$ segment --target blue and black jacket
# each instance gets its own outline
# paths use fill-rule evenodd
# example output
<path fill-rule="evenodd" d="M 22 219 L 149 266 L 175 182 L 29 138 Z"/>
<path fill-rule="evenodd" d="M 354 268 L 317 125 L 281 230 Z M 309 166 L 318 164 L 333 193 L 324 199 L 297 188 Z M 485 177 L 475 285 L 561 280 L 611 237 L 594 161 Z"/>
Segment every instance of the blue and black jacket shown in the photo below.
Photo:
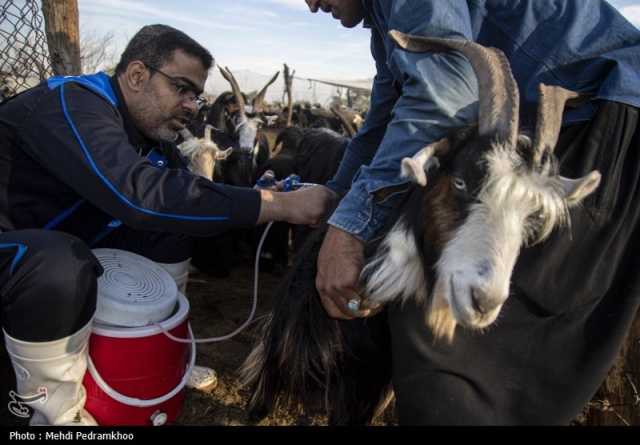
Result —
<path fill-rule="evenodd" d="M 254 225 L 259 215 L 260 199 L 258 191 L 217 184 L 195 175 L 186 170 L 184 161 L 173 144 L 158 144 L 147 139 L 134 127 L 116 81 L 103 73 L 74 77 L 54 77 L 0 105 L 0 230 L 5 231 L 30 228 L 43 228 L 60 230 L 76 235 L 90 244 L 110 225 L 123 224 L 137 230 L 181 233 L 198 236 L 212 235 L 233 227 Z"/>

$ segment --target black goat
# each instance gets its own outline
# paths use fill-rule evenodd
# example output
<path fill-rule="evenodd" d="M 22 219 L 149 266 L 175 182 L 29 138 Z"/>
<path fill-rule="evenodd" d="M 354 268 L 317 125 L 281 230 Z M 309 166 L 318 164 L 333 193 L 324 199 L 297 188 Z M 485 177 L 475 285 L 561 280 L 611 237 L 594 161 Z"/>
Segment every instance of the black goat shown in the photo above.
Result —
<path fill-rule="evenodd" d="M 279 72 L 275 74 L 254 98 L 251 106 L 247 106 L 247 97 L 241 90 L 235 78 L 229 69 L 220 67 L 220 72 L 232 87 L 232 92 L 225 92 L 218 96 L 212 105 L 202 107 L 192 124 L 191 132 L 200 138 L 204 134 L 204 128 L 208 125 L 213 128 L 212 139 L 221 149 L 233 148 L 231 154 L 223 161 L 216 164 L 214 179 L 223 183 L 240 186 L 254 186 L 256 179 L 256 169 L 269 159 L 269 145 L 267 137 L 259 130 L 264 123 L 263 114 L 265 106 L 264 102 L 267 89 L 277 79 Z"/>
<path fill-rule="evenodd" d="M 266 136 L 260 131 L 263 121 L 264 100 L 268 88 L 277 79 L 279 72 L 274 75 L 254 98 L 251 106 L 247 106 L 247 99 L 230 70 L 226 68 L 219 67 L 221 74 L 230 84 L 233 91 L 221 94 L 212 105 L 200 113 L 194 121 L 194 132 L 200 137 L 206 127 L 212 129 L 212 139 L 220 149 L 225 150 L 232 147 L 232 151 L 216 162 L 213 174 L 214 181 L 237 186 L 252 187 L 258 178 L 257 171 L 269 158 L 269 145 Z M 192 262 L 199 270 L 217 276 L 225 277 L 229 275 L 231 269 L 235 263 L 251 261 L 256 231 L 241 229 L 232 231 L 213 237 L 199 240 L 194 249 Z M 226 255 L 212 255 L 212 252 L 225 252 Z"/>
<path fill-rule="evenodd" d="M 266 416 L 278 405 L 287 406 L 300 404 L 308 411 L 325 411 L 332 425 L 365 424 L 382 411 L 392 394 L 390 385 L 391 375 L 390 337 L 386 324 L 386 314 L 383 312 L 367 320 L 342 321 L 329 318 L 321 305 L 315 286 L 316 259 L 327 228 L 322 228 L 313 233 L 300 251 L 292 270 L 276 291 L 278 298 L 268 317 L 262 324 L 257 334 L 259 339 L 244 365 L 243 380 L 253 389 L 249 405 L 249 416 L 252 421 L 258 421 Z"/>
<path fill-rule="evenodd" d="M 267 161 L 259 171 L 259 175 L 268 170 L 275 172 L 275 177 L 281 179 L 293 174 L 300 176 L 302 182 L 324 184 L 333 177 L 341 160 L 346 146 L 349 140 L 337 133 L 327 129 L 300 129 L 296 127 L 290 127 L 281 132 L 275 144 L 282 147 L 276 156 Z M 292 226 L 288 223 L 278 222 L 273 225 L 263 247 L 262 256 L 262 268 L 267 271 L 282 271 L 289 265 L 289 240 L 291 235 L 294 253 L 297 252 L 312 229 L 305 226 Z"/>
<path fill-rule="evenodd" d="M 560 176 L 553 152 L 558 139 L 565 102 L 578 95 L 561 88 L 542 85 L 537 123 L 533 140 L 519 133 L 519 91 L 503 52 L 466 41 L 415 37 L 392 31 L 391 35 L 402 49 L 417 52 L 458 50 L 469 59 L 478 79 L 480 87 L 478 127 L 459 129 L 448 137 L 426 147 L 414 156 L 403 160 L 401 172 L 413 182 L 384 236 L 366 247 L 366 264 L 361 275 L 361 285 L 368 301 L 377 305 L 398 304 L 413 298 L 425 308 L 426 328 L 430 328 L 436 340 L 452 341 L 457 324 L 467 329 L 482 330 L 494 322 L 509 294 L 510 277 L 521 247 L 541 242 L 557 227 L 568 223 L 568 208 L 578 204 L 599 186 L 600 174 L 595 171 L 580 179 L 570 180 Z M 328 413 L 330 423 L 368 423 L 387 399 L 390 382 L 390 352 L 388 327 L 384 321 L 384 312 L 366 320 L 336 321 L 327 317 L 315 289 L 315 267 L 320 240 L 313 241 L 278 294 L 279 299 L 269 317 L 263 322 L 257 343 L 243 367 L 244 382 L 254 390 L 248 407 L 254 418 L 261 418 L 280 403 L 300 403 L 306 410 L 318 405 Z"/>
<path fill-rule="evenodd" d="M 296 160 L 295 171 L 300 177 L 302 182 L 320 184 L 326 184 L 336 173 L 346 147 L 350 139 L 328 129 L 309 129 L 305 131 Z M 293 242 L 293 250 L 296 255 L 312 230 L 308 227 L 302 226 L 294 226 L 292 238 Z"/>

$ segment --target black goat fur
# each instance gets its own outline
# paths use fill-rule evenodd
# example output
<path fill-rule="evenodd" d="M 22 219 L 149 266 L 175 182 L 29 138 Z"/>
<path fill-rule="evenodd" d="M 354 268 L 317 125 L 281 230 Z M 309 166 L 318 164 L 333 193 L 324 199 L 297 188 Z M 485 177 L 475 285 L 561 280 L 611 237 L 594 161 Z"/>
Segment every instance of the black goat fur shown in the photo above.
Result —
<path fill-rule="evenodd" d="M 322 306 L 315 285 L 316 259 L 326 231 L 326 226 L 310 236 L 294 266 L 277 291 L 277 299 L 269 316 L 260 324 L 257 344 L 244 366 L 244 378 L 253 391 L 248 406 L 250 418 L 257 422 L 278 407 L 300 404 L 308 410 L 326 413 L 330 425 L 350 425 L 367 424 L 383 409 L 391 393 L 391 360 L 390 337 L 385 311 L 367 319 L 337 320 L 329 317 Z M 257 358 L 261 363 L 253 362 Z"/>

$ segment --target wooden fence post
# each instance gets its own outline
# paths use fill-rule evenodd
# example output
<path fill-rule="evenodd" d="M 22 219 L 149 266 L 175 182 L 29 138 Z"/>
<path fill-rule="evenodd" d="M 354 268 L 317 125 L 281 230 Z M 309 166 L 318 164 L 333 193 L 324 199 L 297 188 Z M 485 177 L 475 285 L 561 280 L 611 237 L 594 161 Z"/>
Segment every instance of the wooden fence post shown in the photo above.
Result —
<path fill-rule="evenodd" d="M 51 63 L 54 74 L 59 75 L 74 75 L 81 74 L 80 50 L 79 45 L 79 26 L 78 7 L 77 0 L 42 0 L 42 9 L 45 22 L 45 28 Z"/>

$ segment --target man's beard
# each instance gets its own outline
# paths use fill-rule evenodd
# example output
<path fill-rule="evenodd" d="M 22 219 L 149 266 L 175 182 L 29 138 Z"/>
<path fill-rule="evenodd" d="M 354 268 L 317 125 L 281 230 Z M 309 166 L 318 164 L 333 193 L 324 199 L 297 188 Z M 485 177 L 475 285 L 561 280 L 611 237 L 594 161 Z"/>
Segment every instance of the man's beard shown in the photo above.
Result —
<path fill-rule="evenodd" d="M 170 129 L 165 125 L 157 128 L 154 133 L 149 136 L 150 138 L 155 140 L 159 142 L 175 142 L 178 138 L 179 135 L 178 132 Z"/>
<path fill-rule="evenodd" d="M 129 110 L 135 125 L 146 137 L 158 142 L 174 142 L 178 137 L 178 131 L 170 128 L 169 124 L 172 119 L 171 115 L 166 115 L 159 116 L 159 105 L 152 100 L 150 100 L 136 107 L 129 108 Z M 152 97 L 153 92 L 147 91 L 148 97 Z M 154 116 L 156 119 L 150 119 L 150 116 Z"/>

